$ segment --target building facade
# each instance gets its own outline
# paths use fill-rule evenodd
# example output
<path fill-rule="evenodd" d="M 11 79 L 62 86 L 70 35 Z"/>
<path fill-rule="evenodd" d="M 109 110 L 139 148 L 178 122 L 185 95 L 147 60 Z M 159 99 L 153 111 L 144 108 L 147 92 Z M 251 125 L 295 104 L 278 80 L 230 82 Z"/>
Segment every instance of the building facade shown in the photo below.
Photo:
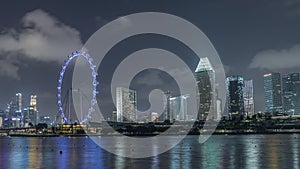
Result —
<path fill-rule="evenodd" d="M 245 116 L 244 103 L 244 97 L 243 93 L 244 89 L 244 78 L 240 76 L 231 76 L 226 78 L 226 89 L 227 105 L 227 109 L 228 113 L 231 118 L 239 118 L 243 116 Z"/>
<path fill-rule="evenodd" d="M 187 117 L 187 102 L 188 96 L 179 96 L 177 97 L 171 97 L 170 100 L 170 115 L 171 115 L 170 119 L 173 120 L 185 121 Z"/>
<path fill-rule="evenodd" d="M 30 105 L 28 111 L 28 122 L 31 122 L 33 124 L 38 124 L 38 117 L 37 102 L 37 95 L 31 95 L 30 98 Z"/>
<path fill-rule="evenodd" d="M 22 117 L 20 116 L 22 116 L 22 108 L 23 110 L 22 105 L 22 94 L 21 93 L 17 93 L 16 96 L 16 116 Z"/>
<path fill-rule="evenodd" d="M 265 100 L 265 111 L 271 113 L 276 114 L 280 113 L 279 114 L 283 113 L 282 100 L 281 78 L 281 74 L 279 73 L 270 73 L 264 75 L 264 82 Z"/>
<path fill-rule="evenodd" d="M 136 122 L 137 118 L 137 98 L 136 91 L 134 90 L 129 89 L 121 87 L 117 87 L 116 89 L 116 93 L 117 111 L 117 122 Z"/>
<path fill-rule="evenodd" d="M 283 113 L 284 113 L 288 115 L 300 115 L 300 82 L 299 73 L 292 73 L 290 74 L 282 74 L 282 97 Z"/>
<path fill-rule="evenodd" d="M 244 99 L 244 103 L 245 115 L 251 117 L 254 115 L 254 103 L 253 86 L 253 81 L 251 80 L 245 80 L 244 83 L 243 95 Z"/>

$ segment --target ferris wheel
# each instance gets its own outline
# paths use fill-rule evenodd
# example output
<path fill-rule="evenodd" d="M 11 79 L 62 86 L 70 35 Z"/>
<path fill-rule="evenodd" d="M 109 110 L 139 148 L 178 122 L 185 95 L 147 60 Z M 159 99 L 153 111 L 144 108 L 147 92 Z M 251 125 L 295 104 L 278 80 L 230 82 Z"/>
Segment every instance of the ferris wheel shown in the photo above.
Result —
<path fill-rule="evenodd" d="M 62 120 L 66 123 L 68 124 L 71 123 L 70 118 L 70 116 L 67 117 L 65 112 L 63 108 L 62 93 L 62 88 L 63 80 L 66 69 L 69 64 L 73 59 L 78 57 L 82 57 L 85 59 L 89 66 L 91 70 L 92 82 L 92 99 L 90 100 L 90 104 L 86 114 L 85 117 L 82 117 L 82 111 L 81 113 L 80 124 L 84 124 L 85 123 L 91 118 L 91 114 L 94 110 L 94 108 L 93 108 L 97 101 L 96 98 L 97 93 L 98 93 L 96 89 L 98 84 L 99 84 L 97 80 L 96 79 L 98 74 L 97 73 L 95 69 L 96 66 L 92 63 L 94 61 L 93 60 L 86 52 L 82 51 L 76 51 L 69 55 L 67 59 L 65 60 L 59 75 L 57 91 L 57 102 L 59 111 L 61 115 Z"/>

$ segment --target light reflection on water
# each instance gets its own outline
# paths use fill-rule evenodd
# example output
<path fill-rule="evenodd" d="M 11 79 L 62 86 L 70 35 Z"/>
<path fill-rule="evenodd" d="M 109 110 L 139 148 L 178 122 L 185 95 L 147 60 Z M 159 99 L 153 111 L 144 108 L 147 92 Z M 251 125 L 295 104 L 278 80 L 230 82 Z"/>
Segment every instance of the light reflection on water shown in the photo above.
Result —
<path fill-rule="evenodd" d="M 64 169 L 71 168 L 143 168 L 150 168 L 154 169 L 161 168 L 206 168 L 210 169 L 219 168 L 279 168 L 299 168 L 299 143 L 300 135 L 292 134 L 278 135 L 216 135 L 211 137 L 208 141 L 203 144 L 198 144 L 198 136 L 188 136 L 178 145 L 169 151 L 158 156 L 141 159 L 133 159 L 116 156 L 100 148 L 88 138 L 84 137 L 76 137 L 71 138 L 65 137 L 43 138 L 22 138 L 14 137 L 10 138 L 4 137 L 0 137 L 0 168 L 60 168 Z M 126 151 L 126 143 L 118 142 L 116 146 L 119 151 Z M 157 151 L 158 145 L 147 145 L 152 147 L 153 151 Z"/>

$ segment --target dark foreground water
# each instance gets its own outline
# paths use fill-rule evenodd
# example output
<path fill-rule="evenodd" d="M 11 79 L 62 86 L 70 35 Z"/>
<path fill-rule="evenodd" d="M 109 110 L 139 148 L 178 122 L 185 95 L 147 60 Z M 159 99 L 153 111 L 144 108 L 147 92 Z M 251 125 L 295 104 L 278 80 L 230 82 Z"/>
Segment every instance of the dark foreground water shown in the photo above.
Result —
<path fill-rule="evenodd" d="M 131 168 L 144 169 L 151 168 L 155 169 L 160 168 L 214 168 L 247 168 L 251 169 L 256 168 L 284 168 L 291 169 L 300 167 L 300 158 L 299 153 L 300 147 L 300 135 L 294 134 L 286 134 L 282 135 L 279 134 L 275 135 L 216 135 L 211 137 L 208 141 L 203 144 L 198 144 L 198 136 L 188 136 L 178 145 L 174 148 L 158 156 L 141 159 L 133 159 L 116 156 L 103 150 L 87 137 L 75 137 L 71 138 L 65 137 L 41 138 L 26 138 L 16 137 L 12 138 L 4 137 L 0 137 L 0 168 L 6 169 L 13 168 L 21 169 L 28 168 L 59 168 L 63 169 L 76 168 L 88 169 L 95 168 Z"/>

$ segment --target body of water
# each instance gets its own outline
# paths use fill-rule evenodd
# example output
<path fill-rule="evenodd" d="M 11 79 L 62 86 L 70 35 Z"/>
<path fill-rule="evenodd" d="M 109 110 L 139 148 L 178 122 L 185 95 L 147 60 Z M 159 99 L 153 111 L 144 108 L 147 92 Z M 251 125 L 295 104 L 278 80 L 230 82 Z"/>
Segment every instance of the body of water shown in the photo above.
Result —
<path fill-rule="evenodd" d="M 19 169 L 32 168 L 59 168 L 63 169 L 76 168 L 88 169 L 97 168 L 129 168 L 144 169 L 151 168 L 155 169 L 160 168 L 203 168 L 207 169 L 224 168 L 247 168 L 251 169 L 258 168 L 285 168 L 290 169 L 299 167 L 300 134 L 276 134 L 274 135 L 213 135 L 208 141 L 203 144 L 198 144 L 198 136 L 188 136 L 172 149 L 158 156 L 140 159 L 134 159 L 117 156 L 102 149 L 98 146 L 89 137 L 59 137 L 45 138 L 39 137 L 35 138 L 17 137 L 0 137 L 0 168 L 6 169 L 15 168 Z"/>

